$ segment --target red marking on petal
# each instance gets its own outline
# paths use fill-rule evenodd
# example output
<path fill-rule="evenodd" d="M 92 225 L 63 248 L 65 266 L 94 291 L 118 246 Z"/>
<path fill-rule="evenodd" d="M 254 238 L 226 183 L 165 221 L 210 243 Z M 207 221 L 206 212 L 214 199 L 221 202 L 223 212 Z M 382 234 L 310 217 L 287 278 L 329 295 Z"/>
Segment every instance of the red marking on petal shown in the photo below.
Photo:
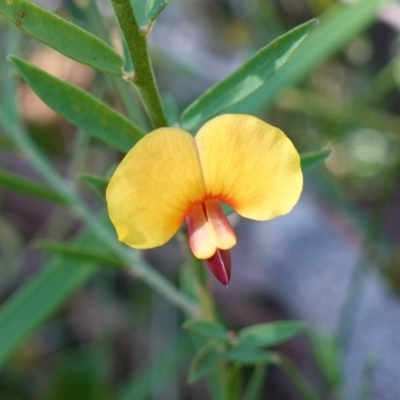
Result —
<path fill-rule="evenodd" d="M 231 259 L 229 250 L 225 250 L 217 249 L 213 256 L 205 260 L 207 266 L 213 274 L 223 285 L 227 286 L 229 282 L 231 273 Z"/>
<path fill-rule="evenodd" d="M 233 198 L 229 195 L 222 193 L 213 193 L 207 192 L 204 197 L 203 201 L 210 200 L 217 200 L 226 204 L 230 206 L 231 208 L 236 209 L 236 204 Z"/>

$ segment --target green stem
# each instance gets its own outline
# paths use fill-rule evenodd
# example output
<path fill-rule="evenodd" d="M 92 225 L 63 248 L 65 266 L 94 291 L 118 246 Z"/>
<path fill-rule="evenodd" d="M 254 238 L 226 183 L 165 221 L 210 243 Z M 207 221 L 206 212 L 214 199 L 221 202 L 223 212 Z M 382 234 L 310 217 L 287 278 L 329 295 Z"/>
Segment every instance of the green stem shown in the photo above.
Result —
<path fill-rule="evenodd" d="M 198 299 L 201 306 L 202 312 L 201 318 L 211 321 L 215 321 L 217 319 L 213 297 L 211 290 L 209 286 L 205 266 L 202 260 L 200 260 L 191 255 L 192 258 L 191 263 L 193 267 L 195 279 L 195 288 Z M 192 254 L 190 250 L 188 250 L 188 254 Z"/>
<path fill-rule="evenodd" d="M 99 220 L 86 205 L 75 191 L 74 187 L 66 182 L 55 172 L 53 167 L 49 164 L 33 142 L 25 133 L 18 124 L 10 122 L 6 117 L 3 111 L 0 108 L 0 123 L 8 136 L 13 140 L 18 147 L 25 155 L 35 169 L 49 184 L 58 195 L 65 200 L 66 203 L 72 206 L 98 239 L 127 265 L 130 267 L 130 271 L 135 277 L 139 277 L 151 287 L 183 310 L 194 316 L 198 314 L 198 306 L 187 296 L 181 292 L 165 278 L 141 259 L 139 253 L 120 244 L 113 233 L 104 225 Z"/>
<path fill-rule="evenodd" d="M 142 105 L 139 105 L 139 97 L 131 91 L 131 87 L 125 84 L 127 83 L 118 77 L 108 76 L 104 76 L 107 80 L 107 82 L 111 89 L 115 91 L 120 101 L 127 116 L 141 127 L 147 127 L 148 121 L 145 117 L 143 112 Z M 86 9 L 86 17 L 90 25 L 91 31 L 97 36 L 111 46 L 111 42 L 109 37 L 109 33 L 104 25 L 102 16 L 97 5 L 96 0 L 90 0 Z M 126 61 L 130 71 L 132 69 L 130 60 Z"/>
<path fill-rule="evenodd" d="M 279 354 L 277 359 L 277 363 L 295 387 L 303 400 L 320 400 L 319 396 L 314 389 L 303 376 L 298 370 L 291 360 L 287 357 L 281 354 Z"/>
<path fill-rule="evenodd" d="M 148 52 L 146 36 L 138 25 L 130 2 L 129 0 L 111 0 L 115 13 L 124 37 L 133 64 L 135 69 L 135 73 L 133 81 L 136 85 L 147 112 L 150 120 L 154 128 L 164 127 L 168 125 L 156 83 L 151 63 Z"/>
<path fill-rule="evenodd" d="M 192 255 L 191 251 L 188 247 L 187 252 L 191 257 L 191 264 L 193 267 L 194 285 L 198 300 L 200 304 L 201 310 L 199 317 L 200 318 L 210 321 L 217 321 L 217 315 L 213 295 L 209 285 L 206 267 L 203 261 L 198 259 Z M 228 370 L 225 362 L 221 360 L 216 367 L 215 374 L 211 374 L 207 379 L 209 388 L 215 400 L 228 400 L 227 396 L 229 392 L 227 385 L 229 384 L 227 377 L 228 377 Z"/>
<path fill-rule="evenodd" d="M 367 223 L 363 246 L 364 251 L 354 268 L 350 281 L 350 285 L 347 291 L 347 295 L 341 310 L 337 332 L 338 341 L 344 350 L 349 342 L 354 324 L 356 314 L 361 301 L 362 293 L 365 287 L 368 269 L 370 268 L 371 260 L 379 260 L 379 245 L 376 244 L 381 241 L 382 233 L 382 227 L 384 223 L 386 214 L 386 209 L 390 201 L 393 197 L 399 173 L 400 162 L 399 160 L 386 177 L 382 196 L 376 208 L 375 212 Z"/>

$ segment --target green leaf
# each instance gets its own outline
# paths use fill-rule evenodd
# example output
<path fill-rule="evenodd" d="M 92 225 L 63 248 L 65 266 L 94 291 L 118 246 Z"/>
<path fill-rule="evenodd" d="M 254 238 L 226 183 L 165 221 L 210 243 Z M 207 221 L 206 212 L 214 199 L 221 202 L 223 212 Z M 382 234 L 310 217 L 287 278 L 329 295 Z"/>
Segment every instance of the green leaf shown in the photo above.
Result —
<path fill-rule="evenodd" d="M 151 23 L 153 23 L 161 12 L 163 11 L 170 1 L 171 0 L 147 0 L 145 10 L 147 20 Z"/>
<path fill-rule="evenodd" d="M 8 284 L 15 278 L 17 278 L 21 271 L 19 267 L 23 258 L 25 242 L 17 228 L 12 222 L 6 219 L 6 216 L 0 216 L 0 290 L 2 290 L 4 286 Z"/>
<path fill-rule="evenodd" d="M 22 30 L 31 36 L 62 53 L 71 58 L 77 61 L 112 75 L 122 76 L 123 68 L 123 60 L 114 50 L 101 40 L 86 31 L 27 0 L 2 0 L 0 3 L 0 12 Z"/>
<path fill-rule="evenodd" d="M 5 302 L 0 309 L 0 366 L 2 366 L 28 336 L 35 331 L 42 322 L 52 314 L 82 285 L 98 270 L 92 263 L 79 263 L 59 257 L 54 257 L 31 278 L 19 287 L 18 291 Z M 89 233 L 78 237 L 78 242 L 85 245 L 95 245 L 99 242 L 93 240 Z"/>
<path fill-rule="evenodd" d="M 336 338 L 329 335 L 321 331 L 313 330 L 310 336 L 310 341 L 312 350 L 317 364 L 327 386 L 332 393 L 337 390 L 343 385 L 342 360 L 342 355 L 341 350 Z"/>
<path fill-rule="evenodd" d="M 192 319 L 185 322 L 183 326 L 186 329 L 192 332 L 210 339 L 223 340 L 227 340 L 227 334 L 226 330 L 223 325 L 218 322 Z"/>
<path fill-rule="evenodd" d="M 116 149 L 122 151 L 127 151 L 145 134 L 142 130 L 126 118 L 92 96 L 83 90 L 67 83 L 51 75 L 23 60 L 13 56 L 8 58 L 32 89 L 46 104 L 70 122 L 95 136 Z"/>
<path fill-rule="evenodd" d="M 163 103 L 168 123 L 169 126 L 178 126 L 180 118 L 180 114 L 178 105 L 176 99 L 171 95 L 166 94 L 168 95 L 163 96 Z"/>
<path fill-rule="evenodd" d="M 183 113 L 181 119 L 183 128 L 187 130 L 191 130 L 231 106 L 239 102 L 264 85 L 267 80 L 284 64 L 305 38 L 316 24 L 315 19 L 297 27 L 260 50 L 256 54 L 230 75 L 218 83 L 207 91 L 190 105 L 186 109 Z"/>
<path fill-rule="evenodd" d="M 288 340 L 302 332 L 306 326 L 303 322 L 297 321 L 283 321 L 279 322 L 266 323 L 250 326 L 239 331 L 237 336 L 241 346 L 262 347 L 272 346 Z"/>
<path fill-rule="evenodd" d="M 65 348 L 57 354 L 58 358 L 57 362 L 52 365 L 51 372 L 51 377 L 48 381 L 46 389 L 42 399 L 47 399 L 68 400 L 72 399 L 77 400 L 86 400 L 90 399 L 103 400 L 111 400 L 111 383 L 104 377 L 108 371 L 106 369 L 109 364 L 110 357 L 103 348 L 97 345 L 88 345 L 82 349 L 75 347 L 69 347 Z"/>
<path fill-rule="evenodd" d="M 60 196 L 55 192 L 46 186 L 42 184 L 21 176 L 21 175 L 9 172 L 3 169 L 0 169 L 0 185 L 9 189 L 17 191 L 26 195 L 35 197 L 39 198 L 60 204 L 66 205 L 67 203 L 64 198 Z"/>
<path fill-rule="evenodd" d="M 221 352 L 216 347 L 215 343 L 209 343 L 201 349 L 196 355 L 193 360 L 190 366 L 189 371 L 188 382 L 192 383 L 202 378 L 211 372 L 215 366 L 220 360 L 222 356 Z"/>
<path fill-rule="evenodd" d="M 9 25 L 6 30 L 3 30 L 1 35 L 3 43 L 0 54 L 1 56 L 0 68 L 1 72 L 0 77 L 0 108 L 6 113 L 9 120 L 18 121 L 20 118 L 17 103 L 16 86 L 16 80 L 9 78 L 15 74 L 13 68 L 6 60 L 5 55 L 13 52 L 14 51 L 19 51 L 23 45 L 22 40 L 23 33 L 17 30 L 10 24 Z"/>
<path fill-rule="evenodd" d="M 308 76 L 310 72 L 326 59 L 333 55 L 358 34 L 368 27 L 375 19 L 380 6 L 387 0 L 362 0 L 349 4 L 338 4 L 329 8 L 327 12 L 322 15 L 319 21 L 318 27 L 313 31 L 301 47 L 301 51 L 295 52 L 288 63 L 285 64 L 265 85 L 243 101 L 228 110 L 228 112 L 237 113 L 241 113 L 258 114 L 266 109 L 276 98 L 281 91 Z"/>
<path fill-rule="evenodd" d="M 61 242 L 49 240 L 43 240 L 35 242 L 35 247 L 52 253 L 61 255 L 68 259 L 84 262 L 92 262 L 96 263 L 116 266 L 120 267 L 124 266 L 120 259 L 107 252 L 101 250 L 97 247 L 91 247 L 79 245 L 71 243 Z"/>
<path fill-rule="evenodd" d="M 226 352 L 226 356 L 229 361 L 241 364 L 242 365 L 251 365 L 272 363 L 276 363 L 276 358 L 275 353 L 262 351 L 255 349 L 238 347 L 229 350 Z"/>
<path fill-rule="evenodd" d="M 318 165 L 322 162 L 331 154 L 332 150 L 328 149 L 324 150 L 317 151 L 304 153 L 303 153 L 299 156 L 301 156 L 301 166 L 302 170 L 304 173 L 308 172 Z"/>
<path fill-rule="evenodd" d="M 145 400 L 157 395 L 159 393 L 161 398 L 163 389 L 167 386 L 169 382 L 174 381 L 178 382 L 181 371 L 182 365 L 186 363 L 192 347 L 192 342 L 186 333 L 180 335 L 173 343 L 169 343 L 166 349 L 162 351 L 160 355 L 153 359 L 150 365 L 145 365 L 136 371 L 135 369 L 133 376 L 127 382 L 122 384 L 119 395 L 117 397 L 118 400 Z"/>
<path fill-rule="evenodd" d="M 261 393 L 263 386 L 265 383 L 265 369 L 266 369 L 264 365 L 256 365 L 245 392 L 243 396 L 243 400 L 257 400 L 261 398 Z"/>
<path fill-rule="evenodd" d="M 242 368 L 239 364 L 235 364 L 228 367 L 226 373 L 226 382 L 225 386 L 226 390 L 226 399 L 240 399 L 243 386 L 244 375 Z"/>
<path fill-rule="evenodd" d="M 87 174 L 82 174 L 81 173 L 80 178 L 98 197 L 103 200 L 105 199 L 105 191 L 108 185 L 109 181 L 109 179 L 95 175 Z"/>

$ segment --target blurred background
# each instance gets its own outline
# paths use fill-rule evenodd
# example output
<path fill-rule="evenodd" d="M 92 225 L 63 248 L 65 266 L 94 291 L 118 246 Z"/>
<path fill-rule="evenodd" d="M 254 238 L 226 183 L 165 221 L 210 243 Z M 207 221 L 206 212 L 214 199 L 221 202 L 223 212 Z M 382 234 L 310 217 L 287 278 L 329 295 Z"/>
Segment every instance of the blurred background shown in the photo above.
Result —
<path fill-rule="evenodd" d="M 400 94 L 400 60 L 399 55 L 400 4 L 394 1 L 276 0 L 172 0 L 157 21 L 148 40 L 159 86 L 172 124 L 177 122 L 181 111 L 209 87 L 235 69 L 259 49 L 297 25 L 316 17 L 320 25 L 269 84 L 243 103 L 240 110 L 257 110 L 258 116 L 287 132 L 300 152 L 329 149 L 333 152 L 323 163 L 306 175 L 303 197 L 291 214 L 263 224 L 234 218 L 239 241 L 232 253 L 233 269 L 230 288 L 213 285 L 222 321 L 233 331 L 255 323 L 298 318 L 310 324 L 309 332 L 279 347 L 299 368 L 324 399 L 351 399 L 398 400 L 400 396 L 400 210 Z M 186 384 L 188 366 L 196 351 L 189 336 L 181 327 L 185 316 L 133 276 L 104 264 L 67 297 L 67 301 L 30 334 L 0 369 L 0 400 L 208 399 L 205 384 Z M 5 57 L 16 53 L 44 70 L 88 91 L 150 128 L 133 88 L 72 61 L 28 37 L 0 15 L 0 105 L 7 109 L 9 85 L 17 85 L 17 104 L 28 132 L 58 171 L 79 187 L 82 195 L 95 211 L 105 206 L 78 178 L 83 172 L 107 176 L 121 156 L 68 123 L 42 103 L 25 84 L 18 82 Z M 7 172 L 41 182 L 27 159 L 15 149 L 0 127 L 0 302 L 4 310 L 15 295 L 21 292 L 36 274 L 55 260 L 34 245 L 41 239 L 66 240 L 75 237 L 84 227 L 72 211 L 48 199 L 28 197 L 6 187 Z M 120 34 L 108 0 L 36 0 L 37 3 L 108 41 L 122 53 Z M 145 253 L 145 258 L 171 280 L 178 283 L 185 260 L 177 241 Z M 281 400 L 300 399 L 299 394 L 278 368 L 269 368 L 262 399 Z M 145 25 L 143 0 L 132 1 L 139 19 Z"/>

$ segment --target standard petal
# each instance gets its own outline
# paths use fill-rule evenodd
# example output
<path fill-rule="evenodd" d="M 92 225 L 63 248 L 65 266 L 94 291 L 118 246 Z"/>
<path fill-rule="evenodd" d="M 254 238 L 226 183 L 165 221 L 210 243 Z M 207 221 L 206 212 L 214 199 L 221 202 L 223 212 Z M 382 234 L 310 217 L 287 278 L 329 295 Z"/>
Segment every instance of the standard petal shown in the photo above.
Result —
<path fill-rule="evenodd" d="M 199 154 L 206 190 L 206 197 L 219 199 L 230 205 L 242 216 L 256 220 L 267 220 L 286 213 L 291 210 L 298 200 L 302 189 L 303 179 L 300 164 L 300 157 L 292 143 L 283 132 L 255 117 L 246 115 L 226 114 L 211 120 L 201 128 L 195 138 Z"/>
<path fill-rule="evenodd" d="M 162 128 L 154 131 L 143 138 L 131 149 L 117 168 L 109 183 L 106 194 L 109 214 L 118 234 L 119 240 L 135 248 L 151 248 L 164 244 L 176 233 L 192 205 L 204 198 L 204 186 L 194 139 L 187 132 L 173 128 Z"/>

